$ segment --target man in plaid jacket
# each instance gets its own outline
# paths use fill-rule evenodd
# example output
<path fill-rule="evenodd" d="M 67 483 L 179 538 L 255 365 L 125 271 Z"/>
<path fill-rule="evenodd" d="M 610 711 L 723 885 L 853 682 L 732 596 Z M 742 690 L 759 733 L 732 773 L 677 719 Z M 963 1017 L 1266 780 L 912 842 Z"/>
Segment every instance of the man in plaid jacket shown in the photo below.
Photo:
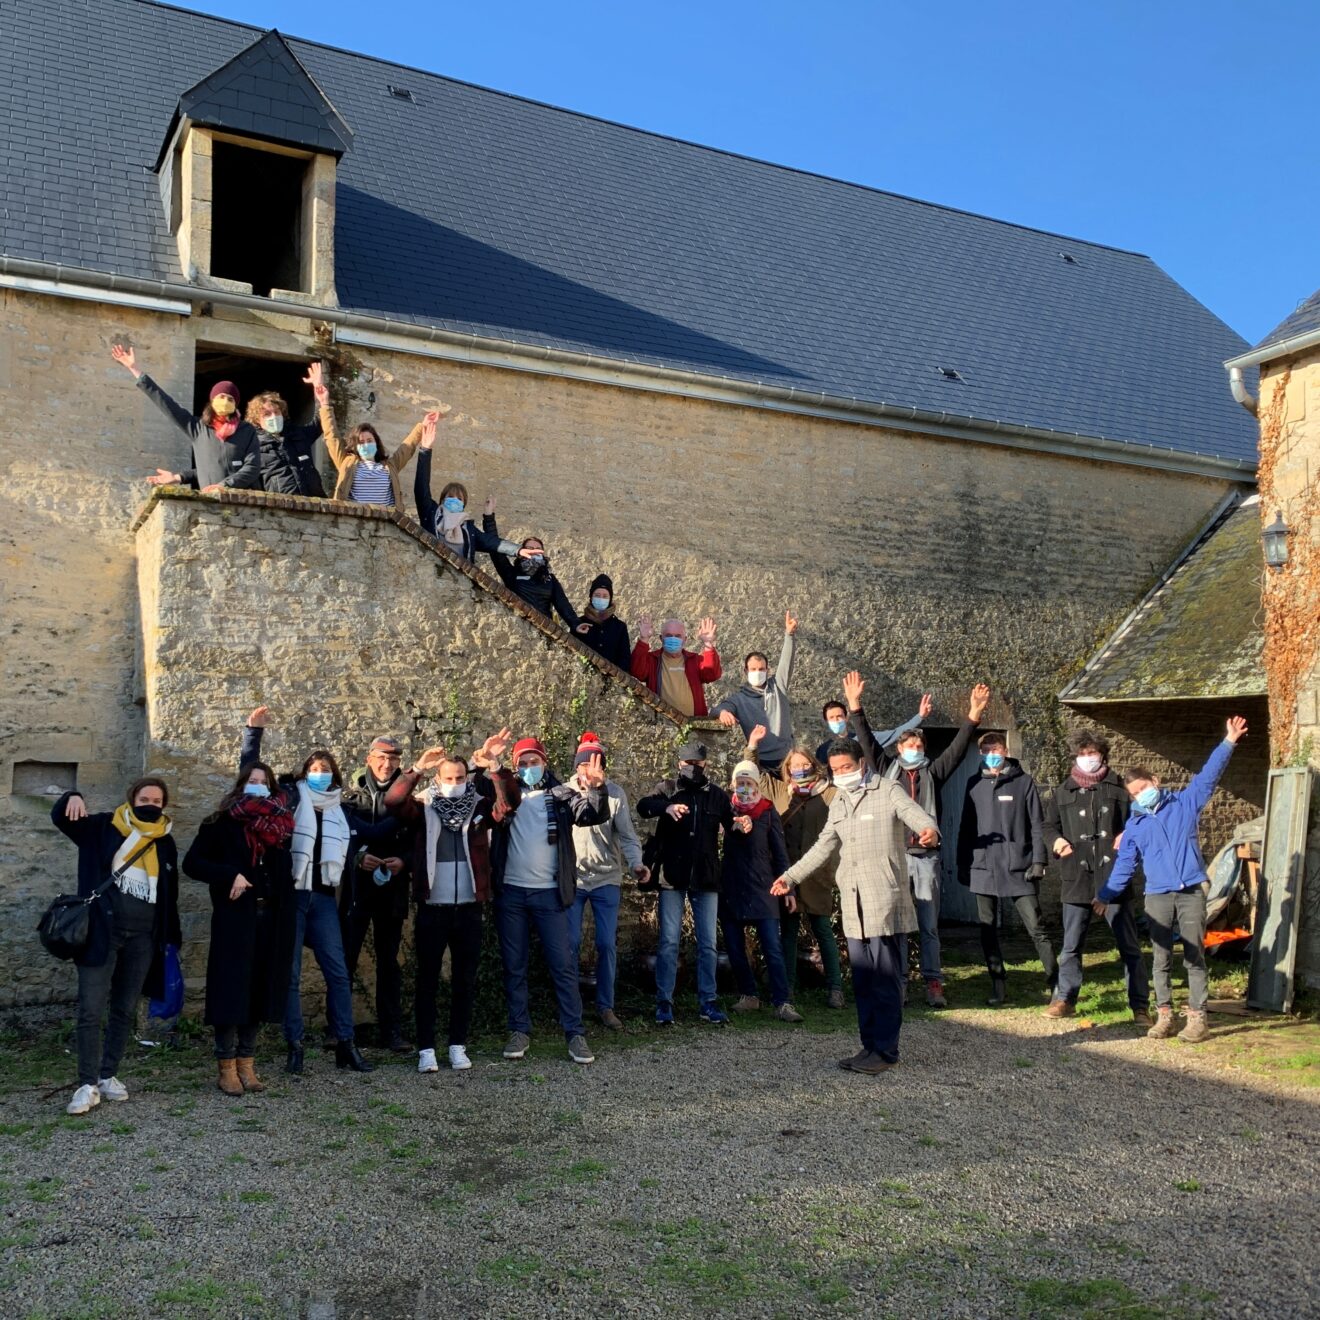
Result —
<path fill-rule="evenodd" d="M 824 828 L 812 848 L 775 882 L 772 892 L 781 896 L 838 856 L 835 882 L 840 890 L 842 916 L 852 973 L 863 1050 L 839 1063 L 840 1068 L 875 1076 L 896 1067 L 907 964 L 907 935 L 919 928 L 907 876 L 904 828 L 917 836 L 922 847 L 937 847 L 939 834 L 936 821 L 893 781 L 876 776 L 866 768 L 859 744 L 842 738 L 830 745 L 827 756 L 837 791 Z"/>

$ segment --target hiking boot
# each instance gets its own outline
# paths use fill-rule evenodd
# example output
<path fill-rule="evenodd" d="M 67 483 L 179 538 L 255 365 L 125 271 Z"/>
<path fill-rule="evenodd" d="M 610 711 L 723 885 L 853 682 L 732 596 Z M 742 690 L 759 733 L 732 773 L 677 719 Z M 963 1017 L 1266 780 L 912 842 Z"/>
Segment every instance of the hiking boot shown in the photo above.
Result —
<path fill-rule="evenodd" d="M 1170 1006 L 1159 1006 L 1157 1010 L 1157 1020 L 1148 1030 L 1146 1034 L 1149 1039 L 1164 1039 L 1174 1036 L 1177 1023 Z"/>
<path fill-rule="evenodd" d="M 622 1022 L 613 1009 L 604 1009 L 599 1012 L 598 1016 L 600 1021 L 605 1028 L 611 1031 L 622 1031 L 624 1028 Z"/>
<path fill-rule="evenodd" d="M 936 1009 L 943 1009 L 947 1007 L 947 1003 L 941 978 L 937 977 L 930 977 L 925 979 L 927 1006 Z"/>
<path fill-rule="evenodd" d="M 1133 1020 L 1134 1024 L 1140 1026 L 1148 1028 L 1154 1024 L 1148 1007 L 1138 1007 L 1132 1009 Z"/>
<path fill-rule="evenodd" d="M 568 1053 L 571 1061 L 577 1064 L 587 1065 L 593 1063 L 595 1058 L 584 1035 L 579 1034 L 572 1037 L 568 1042 Z"/>
<path fill-rule="evenodd" d="M 751 995 L 741 995 L 732 1007 L 734 1012 L 742 1014 L 759 1011 L 762 1005 L 758 997 Z"/>
<path fill-rule="evenodd" d="M 897 1066 L 897 1061 L 886 1061 L 880 1054 L 869 1051 L 851 1061 L 850 1066 L 850 1071 L 866 1075 L 878 1075 L 893 1069 Z"/>
<path fill-rule="evenodd" d="M 220 1059 L 218 1063 L 217 1087 L 225 1094 L 232 1097 L 239 1097 L 243 1095 L 243 1088 L 238 1078 L 235 1059 Z"/>
<path fill-rule="evenodd" d="M 439 1069 L 435 1049 L 423 1049 L 419 1051 L 418 1063 L 417 1068 L 419 1073 L 437 1073 Z"/>
<path fill-rule="evenodd" d="M 128 1090 L 117 1077 L 101 1078 L 97 1085 L 102 1101 L 123 1102 L 128 1100 Z"/>
<path fill-rule="evenodd" d="M 524 1057 L 530 1045 L 530 1038 L 525 1032 L 513 1031 L 510 1036 L 503 1050 L 503 1057 L 510 1060 L 520 1059 Z"/>
<path fill-rule="evenodd" d="M 386 1047 L 391 1053 L 404 1054 L 411 1052 L 411 1046 L 397 1027 L 387 1036 Z"/>
<path fill-rule="evenodd" d="M 288 1044 L 285 1069 L 286 1073 L 298 1075 L 304 1072 L 304 1048 L 301 1042 Z"/>
<path fill-rule="evenodd" d="M 991 994 L 986 1001 L 987 1006 L 1002 1007 L 1007 1001 L 1006 978 L 991 976 L 992 989 Z"/>
<path fill-rule="evenodd" d="M 1208 1038 L 1209 1032 L 1207 1013 L 1203 1010 L 1189 1010 L 1186 1015 L 1186 1025 L 1178 1034 L 1179 1039 L 1188 1043 L 1198 1043 Z"/>
<path fill-rule="evenodd" d="M 833 988 L 828 992 L 827 1001 L 827 1007 L 831 1009 L 843 1009 L 845 1006 L 844 994 L 842 988 Z"/>
<path fill-rule="evenodd" d="M 784 1003 L 776 1007 L 774 1011 L 774 1017 L 781 1022 L 792 1023 L 800 1023 L 804 1021 L 803 1016 L 797 1012 L 791 1003 Z"/>
<path fill-rule="evenodd" d="M 672 1004 L 668 1001 L 657 1002 L 655 1013 L 655 1020 L 657 1025 L 666 1026 L 674 1025 L 674 1016 Z"/>
<path fill-rule="evenodd" d="M 728 1024 L 729 1018 L 716 1004 L 712 1003 L 702 1006 L 699 1013 L 699 1021 L 705 1024 L 722 1026 Z"/>
<path fill-rule="evenodd" d="M 849 1071 L 853 1070 L 855 1064 L 863 1062 L 870 1057 L 871 1053 L 868 1049 L 863 1048 L 855 1055 L 839 1060 L 837 1066 L 842 1070 Z"/>
<path fill-rule="evenodd" d="M 339 1041 L 336 1046 L 336 1066 L 341 1069 L 347 1068 L 359 1073 L 368 1073 L 374 1071 L 375 1065 L 368 1061 L 362 1053 L 355 1041 Z"/>
<path fill-rule="evenodd" d="M 237 1074 L 244 1091 L 257 1093 L 263 1092 L 267 1089 L 265 1084 L 256 1073 L 254 1057 L 240 1057 L 235 1060 Z"/>
<path fill-rule="evenodd" d="M 449 1045 L 448 1050 L 448 1056 L 451 1069 L 456 1070 L 467 1070 L 473 1068 L 465 1046 L 461 1045 Z"/>
<path fill-rule="evenodd" d="M 1045 1016 L 1051 1018 L 1062 1018 L 1075 1016 L 1076 1010 L 1074 1005 L 1065 999 L 1053 998 L 1044 1012 Z"/>
<path fill-rule="evenodd" d="M 97 1086 L 89 1084 L 83 1084 L 78 1087 L 71 1100 L 66 1107 L 66 1113 L 73 1115 L 84 1115 L 101 1103 L 101 1095 Z"/>

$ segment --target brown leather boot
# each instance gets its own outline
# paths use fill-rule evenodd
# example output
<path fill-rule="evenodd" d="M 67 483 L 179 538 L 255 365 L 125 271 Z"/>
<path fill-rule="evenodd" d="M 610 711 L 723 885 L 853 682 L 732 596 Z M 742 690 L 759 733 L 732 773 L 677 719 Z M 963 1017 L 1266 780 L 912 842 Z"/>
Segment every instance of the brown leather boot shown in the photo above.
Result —
<path fill-rule="evenodd" d="M 238 1078 L 235 1059 L 220 1059 L 218 1063 L 218 1071 L 217 1086 L 223 1093 L 232 1097 L 242 1096 L 244 1092 L 243 1087 Z"/>
<path fill-rule="evenodd" d="M 244 1091 L 249 1092 L 263 1092 L 266 1088 L 265 1084 L 256 1073 L 254 1059 L 249 1057 L 235 1059 L 238 1078 Z"/>

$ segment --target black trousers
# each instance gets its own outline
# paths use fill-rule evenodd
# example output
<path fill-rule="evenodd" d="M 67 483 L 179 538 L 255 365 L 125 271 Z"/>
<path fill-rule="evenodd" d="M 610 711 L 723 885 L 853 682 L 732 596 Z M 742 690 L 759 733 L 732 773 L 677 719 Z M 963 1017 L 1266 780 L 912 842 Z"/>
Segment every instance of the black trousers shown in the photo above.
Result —
<path fill-rule="evenodd" d="M 402 1028 L 402 971 L 398 962 L 407 903 L 401 905 L 395 887 L 397 880 L 386 886 L 376 886 L 367 873 L 358 876 L 355 900 L 352 907 L 340 914 L 345 959 L 351 984 L 355 975 L 360 954 L 369 928 L 373 928 L 376 972 L 375 1008 L 379 1035 L 386 1038 Z"/>
<path fill-rule="evenodd" d="M 1025 894 L 1011 899 L 1035 948 L 1051 988 L 1058 982 L 1058 963 L 1044 928 L 1043 915 L 1036 894 Z M 982 949 L 991 977 L 1004 978 L 1005 971 L 998 931 L 999 897 L 977 894 L 976 899 Z"/>
<path fill-rule="evenodd" d="M 260 1030 L 260 1023 L 238 1024 L 218 1024 L 214 1026 L 214 1056 L 219 1060 L 242 1058 L 246 1059 L 254 1056 L 256 1040 Z"/>
<path fill-rule="evenodd" d="M 466 1045 L 474 1006 L 482 937 L 481 903 L 473 902 L 455 905 L 422 903 L 416 911 L 415 940 L 417 966 L 415 1004 L 417 1027 L 417 1046 L 419 1050 L 435 1048 L 437 1016 L 437 997 L 445 948 L 451 952 L 451 991 L 448 1036 L 448 1045 Z"/>
<path fill-rule="evenodd" d="M 152 966 L 155 950 L 153 905 L 111 889 L 112 922 L 107 960 L 98 967 L 78 966 L 78 1010 L 76 1030 L 79 1084 L 96 1084 L 115 1075 L 135 1023 L 138 1000 Z"/>

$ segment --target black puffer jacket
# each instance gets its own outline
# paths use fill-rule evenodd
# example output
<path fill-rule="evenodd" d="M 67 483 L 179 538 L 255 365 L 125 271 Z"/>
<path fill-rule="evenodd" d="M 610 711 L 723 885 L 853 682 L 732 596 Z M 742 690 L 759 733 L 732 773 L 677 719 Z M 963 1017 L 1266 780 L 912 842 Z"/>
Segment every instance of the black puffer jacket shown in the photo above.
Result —
<path fill-rule="evenodd" d="M 1124 831 L 1131 809 L 1131 798 L 1117 773 L 1110 768 L 1102 780 L 1089 789 L 1080 788 L 1070 775 L 1057 787 L 1045 806 L 1044 834 L 1047 847 L 1053 856 L 1056 840 L 1065 839 L 1072 849 L 1071 855 L 1056 858 L 1061 870 L 1061 901 L 1070 904 L 1089 904 L 1108 879 L 1117 855 L 1114 837 Z M 1130 886 L 1119 901 L 1126 901 L 1133 892 Z"/>
<path fill-rule="evenodd" d="M 720 829 L 731 830 L 733 815 L 731 802 L 725 790 L 703 778 L 699 786 L 688 781 L 666 780 L 637 802 L 637 814 L 641 819 L 658 819 L 652 847 L 647 850 L 648 863 L 660 868 L 660 887 L 683 891 L 718 892 L 721 886 Z M 667 808 L 675 803 L 688 806 L 688 812 L 676 821 L 667 814 Z"/>
<path fill-rule="evenodd" d="M 1036 783 L 1014 758 L 1007 758 L 999 775 L 987 775 L 984 770 L 967 785 L 960 827 L 958 855 L 958 879 L 976 894 L 1014 898 L 1036 892 L 1036 882 L 1026 876 L 1030 867 L 1044 867 L 1047 860 L 1042 803 Z"/>
<path fill-rule="evenodd" d="M 314 447 L 323 432 L 319 419 L 305 425 L 286 426 L 280 434 L 271 435 L 262 428 L 258 431 L 260 443 L 262 484 L 267 492 L 318 498 L 325 498 L 324 486 L 314 458 Z"/>

